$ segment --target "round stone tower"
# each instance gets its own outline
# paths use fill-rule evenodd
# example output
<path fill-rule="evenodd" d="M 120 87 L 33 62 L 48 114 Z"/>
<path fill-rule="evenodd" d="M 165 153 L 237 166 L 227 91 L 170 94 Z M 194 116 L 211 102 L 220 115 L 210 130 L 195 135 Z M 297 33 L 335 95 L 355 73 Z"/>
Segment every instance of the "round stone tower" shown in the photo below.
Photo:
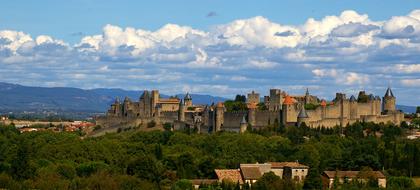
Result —
<path fill-rule="evenodd" d="M 389 86 L 383 98 L 383 111 L 386 112 L 392 112 L 396 110 L 396 99 L 390 87 Z"/>
<path fill-rule="evenodd" d="M 178 120 L 182 122 L 186 121 L 185 120 L 185 106 L 182 100 L 180 100 L 179 105 Z"/>

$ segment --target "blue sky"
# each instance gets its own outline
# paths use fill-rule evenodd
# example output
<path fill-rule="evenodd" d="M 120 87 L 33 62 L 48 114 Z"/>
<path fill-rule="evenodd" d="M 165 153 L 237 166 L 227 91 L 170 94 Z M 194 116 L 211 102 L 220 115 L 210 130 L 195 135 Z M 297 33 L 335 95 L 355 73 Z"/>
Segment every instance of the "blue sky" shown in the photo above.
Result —
<path fill-rule="evenodd" d="M 156 88 L 169 95 L 187 91 L 229 97 L 254 90 L 266 95 L 269 88 L 280 88 L 292 94 L 303 93 L 307 87 L 322 98 L 331 99 L 337 91 L 352 95 L 362 90 L 382 96 L 388 84 L 392 86 L 400 104 L 420 105 L 420 4 L 419 0 L 390 1 L 323 0 L 287 1 L 224 1 L 220 0 L 198 1 L 127 1 L 70 0 L 66 1 L 2 1 L 0 11 L 0 81 L 37 86 L 61 86 L 78 87 L 87 89 L 105 87 L 132 89 L 149 89 Z"/>
<path fill-rule="evenodd" d="M 29 1 L 25 0 L 2 1 L 0 8 L 0 29 L 10 29 L 24 31 L 33 35 L 48 35 L 74 43 L 78 42 L 83 34 L 95 34 L 100 33 L 103 26 L 107 24 L 117 25 L 121 27 L 131 27 L 155 30 L 168 23 L 174 23 L 180 25 L 187 25 L 199 29 L 205 30 L 214 25 L 226 23 L 238 19 L 248 18 L 256 16 L 263 16 L 274 22 L 285 24 L 302 24 L 310 17 L 319 19 L 327 15 L 336 15 L 345 10 L 353 10 L 363 13 L 368 13 L 370 18 L 374 20 L 385 20 L 395 15 L 404 15 L 416 8 L 420 8 L 420 0 L 396 0 L 392 1 L 386 0 L 300 0 L 286 1 L 264 0 L 260 1 L 222 0 L 183 0 L 179 1 L 161 0 L 146 1 L 126 0 L 70 0 L 66 1 L 46 0 Z"/>

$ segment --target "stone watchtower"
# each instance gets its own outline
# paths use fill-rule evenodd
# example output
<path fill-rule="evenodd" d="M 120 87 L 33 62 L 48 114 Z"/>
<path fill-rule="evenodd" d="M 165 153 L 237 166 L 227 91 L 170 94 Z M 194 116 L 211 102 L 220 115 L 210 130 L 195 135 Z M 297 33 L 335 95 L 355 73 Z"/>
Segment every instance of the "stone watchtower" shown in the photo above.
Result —
<path fill-rule="evenodd" d="M 255 93 L 253 90 L 251 93 L 247 94 L 247 103 L 256 104 L 260 103 L 260 95 L 259 93 Z"/>
<path fill-rule="evenodd" d="M 354 95 L 351 95 L 349 102 L 351 103 L 349 103 L 350 111 L 350 119 L 358 119 L 358 102 Z"/>
<path fill-rule="evenodd" d="M 220 103 L 217 103 L 215 110 L 215 132 L 220 131 L 223 126 L 224 120 L 224 116 L 225 108 L 223 103 L 222 102 L 218 102 Z"/>
<path fill-rule="evenodd" d="M 396 109 L 396 99 L 390 87 L 389 86 L 383 98 L 383 112 L 394 112 Z"/>
<path fill-rule="evenodd" d="M 281 113 L 282 123 L 283 125 L 287 125 L 287 124 L 292 117 L 293 117 L 292 113 L 293 105 L 293 100 L 290 96 L 286 95 L 285 99 L 284 97 L 284 103 L 283 101 Z"/>
<path fill-rule="evenodd" d="M 184 122 L 185 120 L 185 106 L 183 101 L 181 100 L 180 99 L 179 104 L 178 119 L 179 121 Z"/>

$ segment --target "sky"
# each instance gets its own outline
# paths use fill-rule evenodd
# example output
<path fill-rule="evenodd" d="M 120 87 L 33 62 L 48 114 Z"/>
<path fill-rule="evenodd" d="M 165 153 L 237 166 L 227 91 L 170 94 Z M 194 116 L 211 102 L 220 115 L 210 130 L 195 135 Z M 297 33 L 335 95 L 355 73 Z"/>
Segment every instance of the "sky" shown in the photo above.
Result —
<path fill-rule="evenodd" d="M 130 90 L 157 89 L 166 94 L 174 94 L 187 92 L 229 97 L 255 90 L 266 96 L 270 88 L 279 88 L 293 94 L 303 94 L 306 88 L 312 93 L 326 99 L 332 99 L 336 92 L 344 92 L 349 97 L 363 90 L 382 97 L 387 87 L 391 86 L 399 104 L 410 105 L 420 105 L 420 0 L 381 1 L 377 0 L 330 0 L 260 1 L 190 0 L 120 1 L 78 0 L 58 1 L 48 0 L 26 1 L 20 0 L 4 1 L 0 5 L 0 81 L 32 86 L 94 88 L 120 88 Z"/>

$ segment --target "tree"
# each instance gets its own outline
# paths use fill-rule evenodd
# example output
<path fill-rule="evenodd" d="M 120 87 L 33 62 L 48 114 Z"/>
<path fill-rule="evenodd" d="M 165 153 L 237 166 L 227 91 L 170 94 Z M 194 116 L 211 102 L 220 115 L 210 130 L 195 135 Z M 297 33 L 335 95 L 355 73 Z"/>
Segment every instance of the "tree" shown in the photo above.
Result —
<path fill-rule="evenodd" d="M 261 102 L 257 104 L 258 110 L 268 110 L 268 109 L 264 102 Z"/>
<path fill-rule="evenodd" d="M 288 189 L 292 190 L 297 189 L 297 186 L 293 181 L 285 179 L 282 180 L 279 176 L 275 175 L 273 172 L 269 172 L 267 173 L 266 173 L 253 184 L 252 187 L 253 190 L 273 190 L 284 189 Z"/>
<path fill-rule="evenodd" d="M 161 160 L 163 156 L 162 149 L 160 144 L 157 144 L 155 147 L 155 155 L 156 159 Z"/>
<path fill-rule="evenodd" d="M 416 111 L 416 113 L 420 113 L 420 106 L 417 106 Z"/>
<path fill-rule="evenodd" d="M 171 190 L 193 190 L 193 188 L 192 184 L 189 180 L 185 179 L 180 179 L 182 180 L 178 180 L 172 187 Z"/>
<path fill-rule="evenodd" d="M 134 175 L 142 179 L 144 179 L 159 183 L 162 177 L 165 170 L 163 165 L 158 161 L 152 157 L 148 156 L 140 156 L 129 163 L 127 169 L 127 174 L 132 175 Z"/>
<path fill-rule="evenodd" d="M 238 95 L 240 94 L 236 95 L 235 100 L 233 101 L 237 102 L 241 102 L 245 103 L 246 101 L 246 96 L 244 95 Z"/>
<path fill-rule="evenodd" d="M 387 181 L 388 188 L 393 189 L 407 189 L 414 188 L 415 186 L 414 182 L 411 178 L 403 176 L 399 176 L 401 177 L 389 177 L 388 182 Z"/>

